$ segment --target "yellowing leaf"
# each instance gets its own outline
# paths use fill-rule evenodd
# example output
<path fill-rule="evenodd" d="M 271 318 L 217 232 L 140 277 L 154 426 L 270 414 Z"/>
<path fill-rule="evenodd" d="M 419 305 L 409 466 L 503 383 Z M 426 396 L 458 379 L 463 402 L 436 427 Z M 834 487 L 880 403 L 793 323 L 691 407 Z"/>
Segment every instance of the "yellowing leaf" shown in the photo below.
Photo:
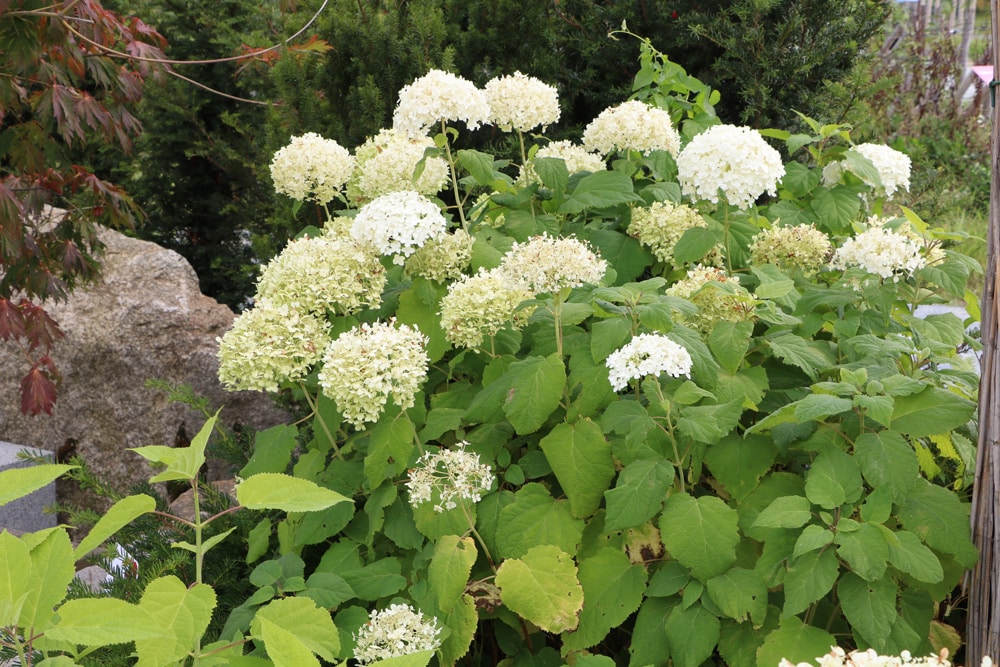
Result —
<path fill-rule="evenodd" d="M 584 591 L 577 577 L 577 569 L 570 555 L 551 544 L 533 547 L 521 559 L 510 559 L 503 562 L 497 571 L 495 583 L 501 590 L 501 598 L 504 604 L 515 613 L 547 632 L 558 633 L 577 628 L 579 621 L 578 616 L 583 606 Z"/>

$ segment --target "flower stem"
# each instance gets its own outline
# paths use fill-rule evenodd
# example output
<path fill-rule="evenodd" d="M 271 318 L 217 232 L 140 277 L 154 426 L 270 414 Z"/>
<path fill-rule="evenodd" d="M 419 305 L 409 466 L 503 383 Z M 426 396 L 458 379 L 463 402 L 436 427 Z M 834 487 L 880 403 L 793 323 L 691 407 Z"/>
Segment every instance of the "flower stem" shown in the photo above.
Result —
<path fill-rule="evenodd" d="M 447 125 L 443 119 L 441 124 L 445 150 L 450 169 L 449 169 L 455 200 L 455 204 L 458 211 L 460 221 L 463 231 L 468 231 L 468 226 L 464 214 L 461 195 L 456 174 L 457 170 L 456 163 L 450 147 L 450 143 L 447 133 Z"/>
<path fill-rule="evenodd" d="M 475 528 L 475 524 L 466 506 L 464 501 L 460 501 L 459 504 L 468 523 L 472 534 L 476 539 L 482 549 L 490 564 L 491 569 L 496 573 L 497 567 L 485 542 L 482 537 Z"/>
<path fill-rule="evenodd" d="M 327 425 L 325 421 L 319 412 L 317 405 L 311 394 L 301 381 L 300 386 L 311 409 L 313 414 L 327 437 L 332 447 L 337 458 L 343 460 L 343 457 L 336 443 L 336 440 Z"/>

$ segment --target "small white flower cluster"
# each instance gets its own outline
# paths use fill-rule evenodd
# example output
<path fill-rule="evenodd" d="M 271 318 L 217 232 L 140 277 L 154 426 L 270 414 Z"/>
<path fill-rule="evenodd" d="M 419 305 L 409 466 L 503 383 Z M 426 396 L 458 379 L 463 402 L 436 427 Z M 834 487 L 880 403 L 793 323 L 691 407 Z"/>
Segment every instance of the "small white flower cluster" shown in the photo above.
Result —
<path fill-rule="evenodd" d="M 468 80 L 453 74 L 439 70 L 432 70 L 400 90 L 398 102 L 393 119 L 393 128 L 413 136 L 424 135 L 441 121 L 463 120 L 470 130 L 489 121 L 490 109 L 485 93 Z"/>
<path fill-rule="evenodd" d="M 365 202 L 387 193 L 405 190 L 410 190 L 429 195 L 437 193 L 448 180 L 448 164 L 443 158 L 432 156 L 425 158 L 425 152 L 435 146 L 433 140 L 426 136 L 412 137 L 392 129 L 383 129 L 355 150 L 356 168 L 347 183 L 347 195 L 353 201 Z M 415 177 L 416 169 L 421 160 L 425 160 L 420 175 Z"/>
<path fill-rule="evenodd" d="M 806 275 L 813 275 L 825 264 L 832 249 L 831 243 L 826 234 L 812 226 L 803 224 L 795 226 L 775 226 L 762 232 L 754 237 L 750 250 L 752 264 L 772 264 L 783 270 L 800 270 Z"/>
<path fill-rule="evenodd" d="M 648 207 L 641 207 L 633 209 L 628 231 L 629 235 L 635 238 L 651 249 L 659 261 L 668 264 L 674 265 L 674 247 L 688 229 L 708 226 L 699 212 L 687 205 L 676 205 L 667 201 L 656 201 Z M 704 264 L 721 265 L 723 258 L 723 250 L 721 245 L 717 245 L 701 260 Z"/>
<path fill-rule="evenodd" d="M 276 391 L 282 381 L 298 381 L 307 375 L 310 367 L 319 360 L 327 343 L 329 326 L 328 321 L 285 304 L 261 301 L 252 309 L 244 312 L 236 319 L 231 329 L 218 341 L 219 379 L 227 389 Z"/>
<path fill-rule="evenodd" d="M 434 511 L 440 513 L 457 507 L 456 499 L 468 500 L 475 504 L 480 501 L 483 493 L 487 493 L 493 485 L 494 477 L 489 465 L 481 464 L 479 455 L 465 450 L 469 442 L 458 442 L 458 449 L 442 449 L 434 454 L 426 453 L 418 459 L 416 466 L 409 471 L 407 486 L 410 492 L 410 503 L 414 508 L 426 502 L 434 502 Z"/>
<path fill-rule="evenodd" d="M 908 665 L 916 667 L 951 667 L 951 663 L 948 659 L 948 650 L 943 648 L 939 655 L 931 655 L 924 657 L 913 657 L 909 651 L 902 651 L 899 656 L 886 656 L 880 655 L 873 649 L 863 650 L 855 650 L 848 653 L 844 649 L 835 646 L 825 655 L 814 659 L 820 667 L 902 667 Z M 806 662 L 795 664 L 786 659 L 782 659 L 778 667 L 816 667 L 810 663 Z M 989 656 L 984 656 L 980 667 L 992 667 L 993 663 Z"/>
<path fill-rule="evenodd" d="M 394 263 L 402 265 L 407 257 L 430 240 L 440 240 L 446 232 L 447 221 L 437 205 L 419 193 L 412 191 L 400 191 L 381 195 L 361 208 L 355 216 L 350 235 L 358 242 L 372 245 L 380 254 L 393 257 Z"/>
<path fill-rule="evenodd" d="M 631 100 L 603 111 L 585 128 L 582 139 L 585 146 L 606 155 L 616 151 L 634 150 L 645 153 L 657 150 L 667 151 L 676 157 L 680 148 L 680 138 L 667 111 L 647 104 L 638 100 Z"/>
<path fill-rule="evenodd" d="M 835 269 L 845 269 L 851 266 L 859 266 L 869 273 L 878 275 L 884 279 L 898 279 L 900 274 L 910 274 L 926 265 L 926 261 L 921 252 L 921 244 L 905 235 L 896 232 L 886 227 L 874 226 L 849 239 L 835 252 L 830 265 Z"/>
<path fill-rule="evenodd" d="M 291 241 L 281 253 L 263 268 L 257 284 L 257 299 L 287 304 L 296 309 L 323 316 L 329 311 L 344 314 L 355 312 L 364 307 L 378 307 L 386 280 L 385 271 L 377 255 L 370 247 L 361 245 L 350 238 L 337 238 L 325 235 L 316 238 L 305 237 Z"/>
<path fill-rule="evenodd" d="M 560 116 L 558 96 L 556 88 L 518 71 L 514 75 L 497 77 L 488 81 L 484 88 L 490 111 L 490 121 L 504 131 L 526 132 L 541 126 L 543 131 L 547 125 L 557 122 Z"/>
<path fill-rule="evenodd" d="M 383 660 L 436 649 L 441 645 L 440 630 L 435 619 L 425 620 L 422 613 L 405 604 L 392 604 L 387 609 L 371 612 L 368 623 L 360 628 L 355 638 L 354 658 L 361 664 L 369 664 Z"/>
<path fill-rule="evenodd" d="M 498 268 L 489 271 L 483 270 L 450 285 L 447 294 L 442 298 L 440 307 L 441 325 L 448 340 L 454 344 L 472 348 L 479 347 L 486 337 L 491 337 L 509 324 L 516 328 L 524 324 L 528 314 L 527 310 L 517 314 L 516 310 L 521 303 L 534 297 L 529 290 L 512 283 L 505 272 Z"/>
<path fill-rule="evenodd" d="M 407 409 L 413 406 L 415 395 L 427 375 L 428 357 L 425 348 L 427 339 L 419 330 L 406 325 L 394 326 L 394 320 L 385 323 L 363 324 L 341 335 L 327 345 L 323 358 L 323 365 L 318 378 L 324 394 L 335 401 L 344 418 L 360 430 L 366 422 L 377 422 L 390 397 L 398 408 Z"/>
<path fill-rule="evenodd" d="M 609 380 L 614 390 L 619 391 L 625 388 L 630 380 L 637 380 L 647 376 L 657 376 L 664 373 L 673 377 L 689 376 L 692 365 L 692 358 L 686 349 L 666 336 L 657 334 L 640 334 L 608 357 L 606 363 L 609 370 Z"/>
<path fill-rule="evenodd" d="M 405 267 L 408 275 L 415 275 L 439 282 L 460 279 L 470 263 L 474 241 L 473 237 L 463 230 L 457 229 L 453 233 L 444 235 L 438 240 L 431 240 L 417 250 L 406 260 Z"/>
<path fill-rule="evenodd" d="M 586 243 L 572 237 L 555 238 L 542 235 L 531 239 L 526 243 L 516 243 L 503 258 L 501 268 L 510 281 L 536 294 L 556 293 L 565 288 L 579 287 L 585 284 L 599 284 L 607 269 L 607 262 L 595 254 Z"/>
<path fill-rule="evenodd" d="M 865 183 L 876 190 L 878 194 L 890 198 L 899 190 L 908 190 L 910 182 L 911 166 L 911 160 L 907 155 L 884 144 L 865 143 L 853 147 L 854 150 L 872 162 L 879 176 L 881 187 L 865 178 L 861 177 Z M 845 159 L 829 163 L 823 170 L 824 183 L 828 185 L 840 181 L 843 171 L 851 169 Z"/>
<path fill-rule="evenodd" d="M 908 238 L 919 246 L 925 261 L 925 266 L 936 264 L 945 260 L 947 256 L 938 239 L 920 234 L 909 221 L 904 221 L 897 218 L 873 216 L 869 217 L 866 224 L 867 228 L 878 227 L 887 227 L 899 234 Z"/>
<path fill-rule="evenodd" d="M 728 203 L 747 210 L 765 191 L 776 195 L 776 185 L 785 172 L 779 153 L 767 144 L 759 132 L 750 128 L 727 125 L 716 125 L 695 136 L 677 157 L 678 179 L 685 194 L 693 198 L 718 203 L 720 189 Z"/>
<path fill-rule="evenodd" d="M 728 275 L 723 269 L 698 264 L 689 269 L 685 277 L 667 289 L 666 294 L 687 299 L 699 307 L 698 313 L 690 319 L 690 323 L 703 331 L 710 331 L 716 321 L 738 322 L 753 319 L 756 300 L 740 284 L 737 278 Z"/>
<path fill-rule="evenodd" d="M 274 155 L 270 164 L 270 170 L 276 191 L 300 201 L 313 200 L 323 205 L 335 198 L 349 178 L 354 168 L 354 159 L 347 150 L 334 140 L 326 139 L 315 133 L 292 137 L 290 144 L 278 150 Z"/>

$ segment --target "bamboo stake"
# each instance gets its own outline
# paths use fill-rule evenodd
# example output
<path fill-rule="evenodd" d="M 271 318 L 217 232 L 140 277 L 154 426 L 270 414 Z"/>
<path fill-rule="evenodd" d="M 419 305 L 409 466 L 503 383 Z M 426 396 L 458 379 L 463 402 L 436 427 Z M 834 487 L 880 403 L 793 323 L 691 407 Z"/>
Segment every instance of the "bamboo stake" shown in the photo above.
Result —
<path fill-rule="evenodd" d="M 998 355 L 997 327 L 1000 314 L 997 299 L 999 274 L 997 265 L 1000 242 L 1000 116 L 994 103 L 992 111 L 991 164 L 991 189 L 987 244 L 986 273 L 981 305 L 981 329 L 983 345 L 979 402 L 979 435 L 975 482 L 971 514 L 971 524 L 974 542 L 980 553 L 980 557 L 968 580 L 969 604 L 966 665 L 979 665 L 984 655 L 1000 659 L 1000 570 L 997 566 L 997 549 L 1000 532 L 998 521 L 998 505 L 1000 490 L 1000 362 Z M 991 11 L 994 81 L 1000 73 L 1000 49 L 995 47 L 1000 41 L 1000 0 L 990 0 Z"/>

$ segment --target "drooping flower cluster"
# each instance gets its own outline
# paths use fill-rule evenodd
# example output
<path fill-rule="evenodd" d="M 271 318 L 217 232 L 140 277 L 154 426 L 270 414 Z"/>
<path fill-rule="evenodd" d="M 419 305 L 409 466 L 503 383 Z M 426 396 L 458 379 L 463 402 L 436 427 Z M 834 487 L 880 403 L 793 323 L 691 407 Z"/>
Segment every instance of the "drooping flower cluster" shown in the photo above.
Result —
<path fill-rule="evenodd" d="M 326 139 L 315 133 L 292 137 L 290 144 L 278 150 L 274 155 L 270 164 L 270 170 L 276 191 L 300 201 L 313 200 L 323 205 L 335 198 L 348 180 L 354 167 L 354 159 L 347 150 L 334 140 Z"/>
<path fill-rule="evenodd" d="M 427 502 L 434 502 L 434 512 L 442 513 L 457 507 L 457 500 L 467 500 L 475 504 L 491 489 L 494 479 L 490 466 L 480 463 L 480 455 L 466 450 L 468 443 L 463 441 L 458 444 L 458 449 L 442 449 L 436 453 L 426 453 L 418 459 L 416 466 L 409 471 L 407 486 L 410 492 L 410 505 L 416 507 Z"/>
<path fill-rule="evenodd" d="M 628 230 L 629 234 L 651 249 L 658 260 L 667 264 L 674 264 L 674 247 L 688 229 L 699 227 L 707 227 L 705 220 L 696 210 L 686 205 L 676 205 L 668 201 L 656 201 L 648 207 L 634 208 Z M 702 259 L 702 263 L 721 266 L 723 257 L 722 245 L 717 245 Z"/>
<path fill-rule="evenodd" d="M 543 131 L 547 125 L 557 122 L 560 116 L 557 88 L 516 71 L 514 75 L 497 77 L 487 82 L 484 88 L 490 111 L 490 121 L 501 129 L 508 132 L 512 130 L 527 132 L 541 126 Z"/>
<path fill-rule="evenodd" d="M 807 276 L 814 274 L 825 265 L 832 249 L 831 243 L 827 235 L 813 226 L 804 224 L 793 226 L 776 226 L 766 230 L 755 236 L 750 249 L 752 264 L 772 264 L 783 270 L 789 271 L 800 270 Z"/>
<path fill-rule="evenodd" d="M 911 171 L 911 160 L 907 155 L 884 144 L 877 144 L 867 143 L 854 146 L 853 150 L 872 162 L 878 174 L 881 187 L 870 179 L 861 174 L 857 174 L 866 184 L 875 189 L 876 193 L 890 198 L 899 190 L 908 190 Z M 846 160 L 840 160 L 831 163 L 824 167 L 823 174 L 824 183 L 828 185 L 840 181 L 843 171 L 852 171 L 850 163 Z"/>
<path fill-rule="evenodd" d="M 940 654 L 923 657 L 913 657 L 909 651 L 902 651 L 899 656 L 879 655 L 874 649 L 862 650 L 855 650 L 848 653 L 840 647 L 831 647 L 830 653 L 815 659 L 819 667 L 902 667 L 908 665 L 916 667 L 951 667 L 951 662 L 947 659 L 948 653 L 947 649 L 943 649 Z M 786 659 L 782 659 L 778 667 L 815 667 L 812 663 L 804 662 L 796 664 Z M 992 667 L 992 659 L 988 656 L 984 656 L 980 667 Z"/>
<path fill-rule="evenodd" d="M 424 135 L 441 121 L 462 120 L 471 130 L 489 121 L 490 109 L 485 93 L 468 80 L 453 74 L 439 70 L 432 70 L 400 90 L 398 103 L 393 116 L 393 129 L 415 136 Z"/>
<path fill-rule="evenodd" d="M 380 254 L 393 257 L 394 263 L 402 265 L 407 257 L 430 240 L 440 240 L 446 231 L 447 221 L 438 206 L 424 196 L 412 191 L 400 191 L 379 196 L 361 208 L 355 216 L 351 229 L 351 235 L 357 242 L 371 244 Z"/>
<path fill-rule="evenodd" d="M 898 279 L 901 274 L 910 274 L 926 265 L 926 261 L 921 252 L 921 244 L 908 237 L 883 226 L 874 226 L 848 240 L 836 250 L 831 261 L 832 268 L 845 269 L 851 266 L 859 266 L 869 273 L 878 275 L 884 279 Z"/>
<path fill-rule="evenodd" d="M 516 243 L 503 259 L 501 268 L 510 281 L 536 294 L 556 293 L 565 288 L 579 287 L 585 284 L 598 284 L 607 270 L 607 262 L 599 257 L 583 242 L 571 237 L 555 238 L 545 235 L 531 238 L 527 243 Z"/>
<path fill-rule="evenodd" d="M 321 357 L 328 340 L 329 325 L 325 320 L 286 304 L 260 301 L 255 307 L 242 313 L 235 321 L 231 329 L 218 341 L 219 379 L 227 389 L 277 391 L 281 382 L 301 380 Z"/>
<path fill-rule="evenodd" d="M 686 349 L 666 336 L 657 334 L 641 334 L 607 357 L 606 364 L 609 370 L 609 380 L 614 390 L 619 391 L 627 386 L 630 380 L 637 380 L 647 376 L 658 376 L 664 373 L 673 377 L 689 376 L 692 365 L 692 358 Z"/>
<path fill-rule="evenodd" d="M 520 327 L 525 323 L 528 313 L 524 311 L 517 313 L 518 305 L 533 298 L 533 294 L 528 290 L 512 283 L 500 268 L 488 271 L 482 270 L 478 273 L 451 284 L 446 295 L 441 300 L 441 326 L 448 340 L 456 345 L 472 348 L 479 347 L 486 337 L 491 337 L 507 326 Z"/>
<path fill-rule="evenodd" d="M 341 335 L 327 345 L 323 358 L 323 367 L 319 374 L 319 382 L 325 395 L 334 400 L 345 419 L 361 429 L 365 422 L 376 422 L 390 399 L 402 410 L 413 406 L 415 396 L 427 374 L 428 358 L 425 348 L 427 339 L 419 330 L 403 324 L 397 327 L 391 322 L 365 323 Z"/>
<path fill-rule="evenodd" d="M 645 153 L 656 150 L 666 151 L 675 156 L 680 149 L 680 138 L 667 111 L 647 104 L 638 100 L 631 100 L 603 111 L 585 128 L 582 139 L 586 147 L 606 155 L 616 151 L 634 150 Z"/>
<path fill-rule="evenodd" d="M 695 136 L 677 157 L 678 179 L 685 194 L 693 198 L 718 203 L 721 190 L 727 202 L 741 209 L 748 209 L 765 191 L 776 195 L 776 184 L 784 176 L 784 167 L 779 153 L 767 144 L 759 132 L 750 128 L 727 125 L 716 125 Z"/>
<path fill-rule="evenodd" d="M 666 294 L 687 299 L 698 306 L 698 313 L 688 321 L 702 331 L 710 331 L 716 321 L 738 322 L 753 319 L 755 304 L 754 298 L 739 283 L 738 279 L 727 274 L 723 269 L 701 265 L 696 265 L 687 271 L 686 278 L 679 281 L 666 290 Z"/>
<path fill-rule="evenodd" d="M 360 664 L 369 664 L 388 659 L 426 651 L 435 651 L 441 644 L 440 631 L 435 618 L 426 620 L 421 612 L 405 604 L 392 604 L 387 609 L 371 611 L 368 622 L 359 629 L 355 641 L 354 657 Z"/>
<path fill-rule="evenodd" d="M 286 304 L 296 309 L 322 316 L 328 311 L 343 314 L 355 312 L 365 307 L 378 307 L 386 280 L 385 270 L 373 249 L 358 243 L 348 237 L 337 238 L 325 235 L 314 238 L 305 237 L 291 241 L 281 253 L 264 267 L 257 284 L 257 299 Z"/>
<path fill-rule="evenodd" d="M 474 241 L 473 237 L 463 230 L 459 229 L 450 234 L 446 234 L 437 240 L 431 240 L 417 250 L 405 261 L 406 273 L 441 282 L 460 279 L 470 263 Z"/>
<path fill-rule="evenodd" d="M 435 148 L 433 140 L 424 136 L 415 137 L 390 129 L 383 129 L 355 150 L 356 167 L 347 183 L 347 196 L 353 201 L 369 201 L 383 194 L 406 190 L 415 191 L 425 195 L 431 195 L 439 191 L 448 180 L 448 164 L 443 158 L 434 156 L 425 157 L 425 151 Z M 415 175 L 422 160 L 423 164 L 419 175 Z"/>

